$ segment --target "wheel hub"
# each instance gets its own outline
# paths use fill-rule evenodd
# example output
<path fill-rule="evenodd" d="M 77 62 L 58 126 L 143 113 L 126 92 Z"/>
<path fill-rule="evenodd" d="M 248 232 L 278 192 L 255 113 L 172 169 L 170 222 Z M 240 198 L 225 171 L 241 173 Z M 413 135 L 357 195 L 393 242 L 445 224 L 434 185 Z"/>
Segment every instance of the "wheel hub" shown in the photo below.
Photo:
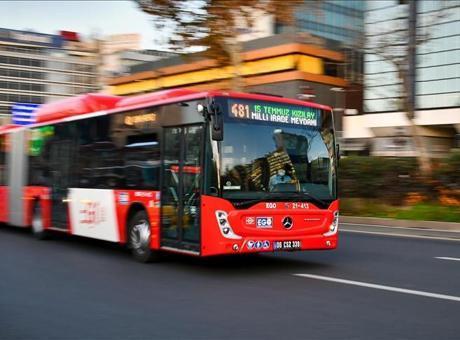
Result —
<path fill-rule="evenodd" d="M 135 249 L 141 249 L 145 248 L 149 246 L 150 236 L 150 227 L 147 221 L 143 220 L 141 221 L 140 221 L 132 227 L 130 234 L 132 247 Z"/>
<path fill-rule="evenodd" d="M 43 225 L 41 216 L 39 208 L 36 208 L 34 214 L 33 213 L 32 226 L 34 231 L 38 233 L 43 231 Z"/>

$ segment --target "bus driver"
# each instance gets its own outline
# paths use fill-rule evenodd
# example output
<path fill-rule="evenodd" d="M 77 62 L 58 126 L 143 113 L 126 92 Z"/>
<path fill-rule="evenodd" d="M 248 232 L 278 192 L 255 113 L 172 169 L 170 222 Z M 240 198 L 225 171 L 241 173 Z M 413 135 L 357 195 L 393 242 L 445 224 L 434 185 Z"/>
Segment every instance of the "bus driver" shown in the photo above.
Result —
<path fill-rule="evenodd" d="M 289 167 L 288 163 L 282 168 L 278 169 L 277 173 L 275 175 L 271 176 L 269 183 L 269 187 L 270 191 L 276 191 L 275 189 L 277 185 L 282 184 L 287 184 L 292 182 L 292 178 L 288 175 Z"/>

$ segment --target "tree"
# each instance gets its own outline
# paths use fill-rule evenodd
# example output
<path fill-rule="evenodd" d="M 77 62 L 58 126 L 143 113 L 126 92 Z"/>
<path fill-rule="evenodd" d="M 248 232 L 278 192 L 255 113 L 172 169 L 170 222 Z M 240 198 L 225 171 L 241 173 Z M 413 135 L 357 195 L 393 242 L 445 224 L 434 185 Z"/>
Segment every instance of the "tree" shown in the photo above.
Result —
<path fill-rule="evenodd" d="M 386 21 L 386 27 L 378 26 L 378 31 L 370 32 L 366 32 L 366 39 L 364 49 L 365 54 L 374 55 L 384 60 L 397 75 L 399 96 L 397 95 L 396 91 L 392 94 L 396 99 L 394 102 L 396 108 L 405 112 L 410 125 L 410 132 L 414 142 L 415 147 L 418 152 L 417 158 L 422 176 L 430 176 L 432 172 L 432 166 L 430 158 L 427 154 L 426 147 L 420 133 L 420 127 L 415 124 L 415 68 L 416 66 L 415 55 L 416 48 L 421 46 L 427 43 L 433 39 L 435 31 L 434 26 L 449 14 L 444 10 L 445 2 L 439 2 L 441 9 L 434 14 L 429 16 L 423 26 L 429 28 L 422 30 L 417 27 L 417 10 L 416 6 L 417 1 L 413 0 L 406 0 L 403 2 L 409 6 L 401 7 L 402 11 L 389 21 Z"/>
<path fill-rule="evenodd" d="M 234 74 L 233 81 L 233 90 L 242 90 L 241 77 L 241 65 L 242 43 L 238 38 L 243 28 L 254 28 L 258 15 L 273 15 L 275 20 L 288 25 L 294 22 L 295 8 L 304 4 L 304 0 L 193 0 L 189 1 L 181 0 L 135 0 L 143 11 L 152 15 L 155 29 L 167 35 L 165 46 L 171 50 L 183 52 L 204 51 L 204 55 L 214 60 L 219 65 L 232 65 Z"/>

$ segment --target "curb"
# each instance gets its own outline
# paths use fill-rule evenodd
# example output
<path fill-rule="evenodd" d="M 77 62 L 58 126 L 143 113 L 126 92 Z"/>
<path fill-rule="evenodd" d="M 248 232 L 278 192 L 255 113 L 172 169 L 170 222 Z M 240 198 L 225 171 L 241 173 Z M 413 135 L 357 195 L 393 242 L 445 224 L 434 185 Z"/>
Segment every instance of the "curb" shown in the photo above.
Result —
<path fill-rule="evenodd" d="M 350 216 L 346 216 L 340 215 L 340 222 L 345 223 L 370 226 L 393 227 L 405 228 L 424 229 L 440 231 L 457 232 L 460 232 L 460 223 L 449 222 L 427 221 L 407 220 L 403 220 L 384 218 L 362 217 Z"/>

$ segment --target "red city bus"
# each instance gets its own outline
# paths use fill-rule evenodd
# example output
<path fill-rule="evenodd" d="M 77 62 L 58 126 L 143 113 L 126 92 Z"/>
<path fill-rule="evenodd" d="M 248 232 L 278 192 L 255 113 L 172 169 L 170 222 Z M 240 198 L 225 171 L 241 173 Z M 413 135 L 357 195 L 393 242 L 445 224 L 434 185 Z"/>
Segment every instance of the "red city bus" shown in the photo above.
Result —
<path fill-rule="evenodd" d="M 338 223 L 337 176 L 337 155 L 331 109 L 327 106 L 291 99 L 263 95 L 217 91 L 205 92 L 177 89 L 125 98 L 93 94 L 84 95 L 45 105 L 37 111 L 37 124 L 25 127 L 11 126 L 0 130 L 0 222 L 21 227 L 29 227 L 38 238 L 43 238 L 51 231 L 60 231 L 75 235 L 127 244 L 137 260 L 148 261 L 156 258 L 161 250 L 200 256 L 336 248 Z"/>

